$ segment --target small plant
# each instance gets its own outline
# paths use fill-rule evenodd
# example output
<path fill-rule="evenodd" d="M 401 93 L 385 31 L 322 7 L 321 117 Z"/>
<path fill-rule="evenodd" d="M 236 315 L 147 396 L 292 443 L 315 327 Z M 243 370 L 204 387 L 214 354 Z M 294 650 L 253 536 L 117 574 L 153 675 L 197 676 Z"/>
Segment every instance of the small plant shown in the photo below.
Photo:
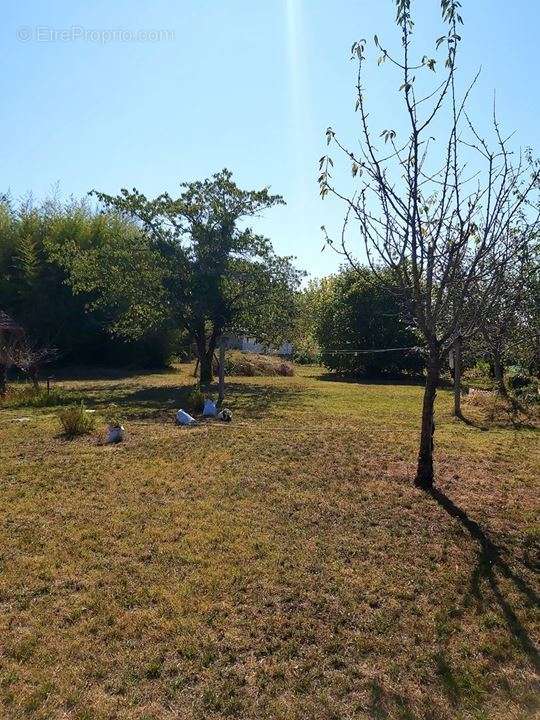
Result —
<path fill-rule="evenodd" d="M 86 409 L 82 400 L 80 405 L 71 406 L 60 411 L 58 417 L 62 426 L 65 435 L 70 438 L 91 433 L 95 430 L 96 422 L 94 415 L 90 413 Z"/>
<path fill-rule="evenodd" d="M 205 399 L 205 395 L 198 386 L 196 386 L 190 390 L 186 396 L 184 402 L 185 406 L 192 412 L 202 412 L 203 407 Z"/>

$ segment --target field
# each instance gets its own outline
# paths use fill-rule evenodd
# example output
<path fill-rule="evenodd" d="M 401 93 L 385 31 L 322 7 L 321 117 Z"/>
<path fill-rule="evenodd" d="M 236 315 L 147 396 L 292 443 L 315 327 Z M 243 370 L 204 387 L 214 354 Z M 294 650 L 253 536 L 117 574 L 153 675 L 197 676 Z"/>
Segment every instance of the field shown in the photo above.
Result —
<path fill-rule="evenodd" d="M 538 435 L 534 429 L 506 424 L 480 429 L 476 410 L 464 408 L 473 421 L 469 426 L 450 417 L 451 393 L 440 390 L 437 402 L 438 491 L 428 495 L 412 488 L 421 396 L 418 386 L 346 383 L 326 378 L 319 367 L 301 368 L 295 377 L 234 377 L 226 404 L 235 412 L 232 424 L 211 422 L 187 429 L 171 422 L 193 368 L 182 366 L 173 372 L 151 375 L 67 380 L 60 383 L 99 412 L 111 402 L 119 405 L 129 435 L 122 446 L 105 446 L 99 434 L 69 441 L 60 436 L 54 409 L 11 408 L 0 410 L 0 719 L 163 720 L 230 718 L 277 720 L 355 719 L 508 720 L 534 717 L 539 708 L 535 671 L 540 667 L 535 646 L 539 629 L 534 569 L 538 538 Z"/>

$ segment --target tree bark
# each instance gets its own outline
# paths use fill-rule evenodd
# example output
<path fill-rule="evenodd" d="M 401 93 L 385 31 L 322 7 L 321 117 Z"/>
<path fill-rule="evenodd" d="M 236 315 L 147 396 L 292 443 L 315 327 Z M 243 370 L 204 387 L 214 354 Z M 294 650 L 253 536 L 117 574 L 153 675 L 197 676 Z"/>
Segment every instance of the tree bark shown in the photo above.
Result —
<path fill-rule="evenodd" d="M 200 359 L 200 384 L 206 384 L 211 383 L 213 379 L 213 351 L 212 353 L 205 351 Z"/>
<path fill-rule="evenodd" d="M 219 357 L 219 386 L 218 401 L 218 405 L 221 406 L 223 402 L 225 393 L 225 341 L 222 335 L 220 340 Z"/>
<path fill-rule="evenodd" d="M 7 390 L 7 366 L 3 364 L 0 364 L 0 396 L 5 395 Z"/>
<path fill-rule="evenodd" d="M 200 384 L 208 384 L 213 381 L 214 373 L 213 362 L 217 339 L 218 334 L 216 329 L 214 329 L 207 343 L 205 335 L 197 342 L 197 346 L 199 357 L 200 379 Z"/>
<path fill-rule="evenodd" d="M 432 355 L 429 360 L 423 403 L 420 443 L 418 459 L 417 472 L 415 480 L 415 485 L 424 489 L 428 489 L 433 486 L 434 476 L 433 456 L 435 423 L 434 416 L 434 406 L 440 373 L 440 361 L 438 356 L 434 357 Z"/>
<path fill-rule="evenodd" d="M 493 369 L 495 385 L 498 392 L 506 399 L 508 398 L 508 391 L 505 384 L 504 379 L 504 371 L 501 359 L 499 353 L 496 351 L 492 351 L 493 363 Z"/>
<path fill-rule="evenodd" d="M 461 410 L 461 338 L 458 337 L 454 344 L 454 415 L 459 418 L 462 415 Z"/>

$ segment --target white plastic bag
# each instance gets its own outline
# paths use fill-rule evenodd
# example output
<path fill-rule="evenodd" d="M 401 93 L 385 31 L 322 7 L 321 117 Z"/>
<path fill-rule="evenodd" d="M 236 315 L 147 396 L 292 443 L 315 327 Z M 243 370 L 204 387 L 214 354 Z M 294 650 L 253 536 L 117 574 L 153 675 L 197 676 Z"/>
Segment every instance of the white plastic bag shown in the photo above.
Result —
<path fill-rule="evenodd" d="M 196 420 L 190 415 L 186 412 L 180 408 L 176 415 L 176 422 L 181 425 L 189 425 L 196 424 Z"/>
<path fill-rule="evenodd" d="M 106 442 L 109 444 L 113 444 L 118 443 L 123 441 L 125 436 L 125 430 L 123 426 L 108 426 L 106 438 Z"/>
<path fill-rule="evenodd" d="M 217 408 L 215 402 L 208 398 L 206 398 L 204 402 L 203 413 L 203 417 L 215 417 L 217 414 Z"/>

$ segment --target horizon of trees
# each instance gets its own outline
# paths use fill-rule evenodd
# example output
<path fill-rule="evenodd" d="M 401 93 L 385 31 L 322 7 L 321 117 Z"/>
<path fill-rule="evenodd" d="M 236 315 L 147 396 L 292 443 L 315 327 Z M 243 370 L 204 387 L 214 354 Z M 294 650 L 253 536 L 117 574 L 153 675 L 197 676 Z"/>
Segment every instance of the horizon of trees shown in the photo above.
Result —
<path fill-rule="evenodd" d="M 64 203 L 49 199 L 37 207 L 28 201 L 16 205 L 6 199 L 0 203 L 0 307 L 27 330 L 25 353 L 19 349 L 19 367 L 30 370 L 38 357 L 61 364 L 149 367 L 164 367 L 173 358 L 195 357 L 194 336 L 182 321 L 186 288 L 193 294 L 187 309 L 198 309 L 195 290 L 208 285 L 209 277 L 197 269 L 197 255 L 188 256 L 175 239 L 161 248 L 146 228 L 116 206 L 95 208 L 86 199 Z M 255 243 L 265 262 L 251 276 L 253 261 L 242 257 L 237 278 L 250 278 L 244 306 L 249 312 L 236 314 L 236 329 L 276 346 L 285 338 L 293 343 L 298 362 L 321 362 L 331 371 L 355 377 L 392 377 L 421 374 L 425 367 L 425 343 L 412 324 L 388 269 L 346 266 L 325 278 L 309 280 L 302 289 L 298 284 L 300 275 L 289 259 L 274 256 L 270 242 L 250 232 L 240 239 L 248 245 Z M 520 272 L 514 267 L 483 328 L 463 349 L 463 368 L 487 361 L 502 393 L 504 389 L 504 369 L 515 364 L 532 373 L 538 373 L 539 348 L 538 319 L 540 303 L 537 255 L 523 256 Z M 211 302 L 202 306 L 202 314 L 210 309 L 219 319 L 223 299 L 233 286 L 220 287 L 219 283 L 238 267 L 236 256 L 230 266 L 222 261 Z M 278 282 L 267 282 L 266 301 L 254 311 L 253 299 L 265 278 Z M 212 256 L 213 241 L 206 238 L 207 262 Z M 199 184 L 197 190 L 207 192 L 209 185 Z M 369 353 L 396 347 L 392 352 Z M 216 341 L 224 326 L 213 335 Z M 229 183 L 230 176 L 218 178 Z"/>

